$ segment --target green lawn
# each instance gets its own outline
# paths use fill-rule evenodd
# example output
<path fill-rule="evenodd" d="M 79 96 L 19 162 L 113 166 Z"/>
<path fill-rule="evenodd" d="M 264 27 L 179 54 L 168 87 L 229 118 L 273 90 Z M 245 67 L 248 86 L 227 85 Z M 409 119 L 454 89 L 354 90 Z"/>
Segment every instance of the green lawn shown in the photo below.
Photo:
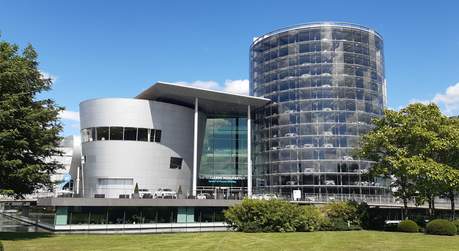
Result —
<path fill-rule="evenodd" d="M 44 250 L 48 251 L 57 250 L 184 250 L 188 251 L 197 250 L 201 251 L 208 250 L 215 250 L 219 251 L 228 250 L 242 251 L 255 250 L 322 250 L 326 251 L 339 250 L 347 250 L 351 251 L 362 250 L 426 250 L 430 251 L 445 250 L 459 250 L 459 236 L 449 237 L 418 234 L 366 231 L 354 231 L 350 232 L 324 232 L 302 233 L 237 233 L 233 232 L 201 233 L 160 234 L 104 235 L 84 235 L 80 234 L 62 235 L 37 234 L 0 233 L 0 239 L 4 243 L 5 251 L 14 250 Z"/>

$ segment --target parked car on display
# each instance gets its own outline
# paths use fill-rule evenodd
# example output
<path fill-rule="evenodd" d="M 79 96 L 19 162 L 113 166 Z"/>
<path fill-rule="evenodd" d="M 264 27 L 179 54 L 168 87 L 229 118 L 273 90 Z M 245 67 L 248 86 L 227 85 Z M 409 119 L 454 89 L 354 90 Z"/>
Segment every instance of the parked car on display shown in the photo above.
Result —
<path fill-rule="evenodd" d="M 253 194 L 251 197 L 251 199 L 265 200 L 269 200 L 278 199 L 278 198 L 276 194 Z"/>
<path fill-rule="evenodd" d="M 171 189 L 165 188 L 161 188 L 156 191 L 155 192 L 153 196 L 155 198 L 172 198 L 176 199 L 177 197 L 177 193 Z"/>
<path fill-rule="evenodd" d="M 343 156 L 343 160 L 353 160 L 353 157 L 351 156 Z"/>
<path fill-rule="evenodd" d="M 333 180 L 325 180 L 325 185 L 335 185 L 335 181 Z"/>
<path fill-rule="evenodd" d="M 139 197 L 143 199 L 149 199 L 153 198 L 153 196 L 149 191 L 148 189 L 139 189 Z"/>
<path fill-rule="evenodd" d="M 201 193 L 197 195 L 196 198 L 199 199 L 211 199 L 212 197 L 210 194 L 206 193 Z"/>
<path fill-rule="evenodd" d="M 277 195 L 275 194 L 264 194 L 263 197 L 263 199 L 267 200 L 278 199 Z"/>

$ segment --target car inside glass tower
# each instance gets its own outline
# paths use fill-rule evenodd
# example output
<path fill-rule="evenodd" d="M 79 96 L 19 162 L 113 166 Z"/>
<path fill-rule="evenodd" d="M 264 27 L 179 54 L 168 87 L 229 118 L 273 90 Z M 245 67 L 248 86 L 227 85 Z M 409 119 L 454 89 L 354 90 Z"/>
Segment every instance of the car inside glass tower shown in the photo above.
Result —
<path fill-rule="evenodd" d="M 294 191 L 301 199 L 316 200 L 325 197 L 331 199 L 341 196 L 351 198 L 355 196 L 382 196 L 388 193 L 387 180 L 377 178 L 369 179 L 368 172 L 372 162 L 354 157 L 354 149 L 358 147 L 360 136 L 368 132 L 372 127 L 371 122 L 373 118 L 382 116 L 385 103 L 385 90 L 383 40 L 378 33 L 368 28 L 356 25 L 339 23 L 317 23 L 290 27 L 269 33 L 254 40 L 250 52 L 250 87 L 251 95 L 272 99 L 269 105 L 258 110 L 255 115 L 254 136 L 254 182 L 257 193 L 274 193 L 291 199 Z"/>

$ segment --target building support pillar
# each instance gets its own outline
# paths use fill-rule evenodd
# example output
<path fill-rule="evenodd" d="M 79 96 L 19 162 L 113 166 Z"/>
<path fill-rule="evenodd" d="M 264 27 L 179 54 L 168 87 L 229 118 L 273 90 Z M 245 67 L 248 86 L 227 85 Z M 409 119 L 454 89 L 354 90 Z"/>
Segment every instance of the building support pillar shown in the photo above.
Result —
<path fill-rule="evenodd" d="M 194 122 L 194 132 L 193 153 L 193 161 L 192 182 L 192 196 L 196 196 L 197 194 L 197 174 L 198 166 L 197 168 L 198 162 L 198 118 L 199 120 L 198 113 L 198 98 L 195 98 Z"/>
<path fill-rule="evenodd" d="M 247 116 L 247 185 L 248 197 L 252 197 L 252 161 L 251 154 L 252 150 L 251 148 L 252 146 L 251 141 L 252 137 L 251 134 L 252 130 L 251 129 L 251 109 L 250 105 L 248 105 Z"/>

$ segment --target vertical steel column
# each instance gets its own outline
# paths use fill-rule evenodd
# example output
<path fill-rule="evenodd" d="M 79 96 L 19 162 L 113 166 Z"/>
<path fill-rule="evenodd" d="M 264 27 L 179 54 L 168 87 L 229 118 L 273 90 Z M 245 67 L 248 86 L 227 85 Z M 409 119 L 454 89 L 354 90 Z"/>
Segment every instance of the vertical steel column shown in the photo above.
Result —
<path fill-rule="evenodd" d="M 195 196 L 197 195 L 197 174 L 198 166 L 197 168 L 198 162 L 197 160 L 198 156 L 198 98 L 195 98 L 195 102 L 194 121 L 194 133 L 193 154 L 193 163 L 192 184 L 192 195 Z"/>
<path fill-rule="evenodd" d="M 252 197 L 252 171 L 251 146 L 251 110 L 250 105 L 248 105 L 247 118 L 247 183 L 248 197 Z"/>

